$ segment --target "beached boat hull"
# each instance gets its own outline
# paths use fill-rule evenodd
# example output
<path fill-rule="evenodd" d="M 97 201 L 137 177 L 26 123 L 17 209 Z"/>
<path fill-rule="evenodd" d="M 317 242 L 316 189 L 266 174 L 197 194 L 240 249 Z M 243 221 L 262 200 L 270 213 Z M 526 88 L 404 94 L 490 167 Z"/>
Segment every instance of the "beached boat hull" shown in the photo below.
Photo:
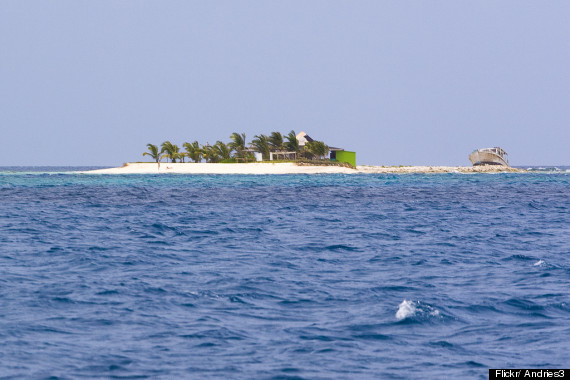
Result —
<path fill-rule="evenodd" d="M 496 165 L 509 166 L 508 162 L 507 162 L 499 155 L 493 152 L 479 150 L 474 152 L 469 155 L 469 159 L 474 166 L 481 165 Z"/>

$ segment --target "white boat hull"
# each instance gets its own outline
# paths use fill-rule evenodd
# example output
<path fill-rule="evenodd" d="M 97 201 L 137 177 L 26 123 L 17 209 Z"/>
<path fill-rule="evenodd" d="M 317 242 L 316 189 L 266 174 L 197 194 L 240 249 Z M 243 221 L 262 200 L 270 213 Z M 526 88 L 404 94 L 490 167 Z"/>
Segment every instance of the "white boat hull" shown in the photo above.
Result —
<path fill-rule="evenodd" d="M 509 166 L 509 164 L 500 156 L 495 153 L 486 151 L 475 151 L 469 155 L 469 159 L 474 166 L 479 165 L 496 165 Z"/>

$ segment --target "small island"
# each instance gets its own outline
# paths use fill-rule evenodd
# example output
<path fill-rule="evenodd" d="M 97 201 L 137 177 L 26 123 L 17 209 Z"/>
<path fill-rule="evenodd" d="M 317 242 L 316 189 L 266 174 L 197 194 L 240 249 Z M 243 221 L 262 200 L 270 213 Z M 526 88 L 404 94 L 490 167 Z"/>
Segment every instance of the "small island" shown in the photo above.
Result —
<path fill-rule="evenodd" d="M 89 174 L 161 174 L 165 173 L 180 174 L 329 174 L 390 173 L 401 174 L 424 173 L 477 173 L 524 172 L 524 170 L 507 166 L 481 165 L 471 167 L 451 166 L 380 166 L 356 165 L 356 152 L 329 146 L 322 141 L 315 140 L 304 132 L 296 133 L 292 131 L 285 136 L 278 132 L 273 132 L 268 136 L 263 134 L 254 136 L 253 140 L 247 145 L 245 134 L 234 132 L 230 137 L 231 141 L 227 144 L 219 140 L 213 145 L 208 144 L 202 145 L 195 141 L 191 143 L 186 142 L 181 145 L 185 151 L 181 151 L 178 145 L 165 141 L 159 146 L 149 143 L 143 155 L 152 158 L 154 162 L 135 162 L 125 163 L 122 167 L 94 170 L 83 172 Z"/>
<path fill-rule="evenodd" d="M 473 173 L 525 172 L 526 170 L 509 167 L 502 167 L 494 165 L 485 165 L 473 167 L 451 166 L 390 166 L 392 167 L 360 165 L 355 168 L 341 166 L 310 164 L 290 162 L 232 163 L 162 163 L 158 169 L 156 163 L 126 163 L 121 167 L 88 171 L 83 173 L 92 174 L 163 174 L 167 173 L 176 174 L 367 174 L 402 174 Z"/>

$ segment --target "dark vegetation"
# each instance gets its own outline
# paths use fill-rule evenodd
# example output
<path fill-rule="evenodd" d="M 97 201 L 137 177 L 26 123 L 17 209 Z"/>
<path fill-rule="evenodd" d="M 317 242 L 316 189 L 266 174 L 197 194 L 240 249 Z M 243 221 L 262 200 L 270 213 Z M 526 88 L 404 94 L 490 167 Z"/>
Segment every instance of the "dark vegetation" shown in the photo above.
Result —
<path fill-rule="evenodd" d="M 301 147 L 294 131 L 284 136 L 279 132 L 273 132 L 268 136 L 263 134 L 254 136 L 250 143 L 247 143 L 245 133 L 234 132 L 230 137 L 231 141 L 227 144 L 219 140 L 213 145 L 208 144 L 202 145 L 197 141 L 190 143 L 185 141 L 182 145 L 183 151 L 176 145 L 167 140 L 159 146 L 152 144 L 147 144 L 147 150 L 142 156 L 150 156 L 155 162 L 160 163 L 163 158 L 173 162 L 200 162 L 204 160 L 209 163 L 255 162 L 254 152 L 261 152 L 264 161 L 269 160 L 272 151 L 278 159 L 271 162 L 290 162 L 340 165 L 339 163 L 333 163 L 326 159 L 330 149 L 323 141 L 312 141 Z"/>

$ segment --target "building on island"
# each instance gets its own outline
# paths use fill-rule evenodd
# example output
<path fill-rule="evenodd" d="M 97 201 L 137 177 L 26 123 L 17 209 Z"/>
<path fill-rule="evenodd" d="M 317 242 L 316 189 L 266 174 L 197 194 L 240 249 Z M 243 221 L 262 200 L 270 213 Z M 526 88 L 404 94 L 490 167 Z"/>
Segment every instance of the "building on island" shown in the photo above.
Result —
<path fill-rule="evenodd" d="M 303 157 L 303 152 L 307 143 L 316 141 L 303 131 L 296 135 L 299 146 L 300 153 L 297 151 L 269 151 L 269 161 L 282 160 L 296 160 Z M 347 151 L 342 148 L 328 146 L 329 154 L 329 159 L 332 161 L 347 163 L 355 167 L 356 165 L 355 152 L 351 151 Z M 256 161 L 260 162 L 263 161 L 263 156 L 261 152 L 257 151 L 257 148 L 252 144 L 243 152 L 245 152 L 254 156 Z"/>
<path fill-rule="evenodd" d="M 315 141 L 312 138 L 303 131 L 301 131 L 296 137 L 299 144 L 300 148 L 302 148 L 309 142 Z"/>
<path fill-rule="evenodd" d="M 342 162 L 347 163 L 355 167 L 356 165 L 356 161 L 355 157 L 356 153 L 352 151 L 347 151 L 342 148 L 335 147 L 329 146 L 329 157 L 331 161 Z M 302 148 L 309 142 L 315 141 L 303 131 L 296 135 L 299 142 L 299 146 Z"/>
<path fill-rule="evenodd" d="M 334 151 L 332 148 L 328 148 L 330 149 L 330 157 L 331 161 L 344 162 L 356 167 L 356 159 L 355 157 L 356 153 L 352 151 L 347 151 L 342 149 L 336 148 Z"/>

